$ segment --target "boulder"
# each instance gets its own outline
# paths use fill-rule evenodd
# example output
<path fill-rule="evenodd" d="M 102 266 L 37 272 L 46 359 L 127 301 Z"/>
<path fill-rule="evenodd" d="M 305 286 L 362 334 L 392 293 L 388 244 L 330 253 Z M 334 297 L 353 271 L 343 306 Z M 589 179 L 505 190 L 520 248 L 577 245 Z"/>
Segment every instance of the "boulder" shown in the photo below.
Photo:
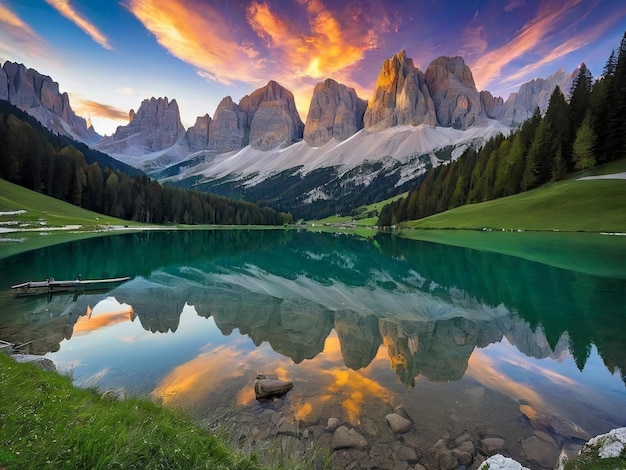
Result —
<path fill-rule="evenodd" d="M 342 423 L 341 419 L 337 418 L 329 418 L 328 420 L 327 427 L 329 431 L 335 431 Z"/>
<path fill-rule="evenodd" d="M 478 468 L 478 470 L 531 470 L 526 467 L 524 467 L 518 462 L 510 458 L 505 457 L 499 454 L 497 454 L 490 457 L 481 464 Z"/>
<path fill-rule="evenodd" d="M 317 85 L 314 89 L 304 130 L 304 139 L 310 146 L 322 146 L 334 138 L 339 141 L 343 141 L 363 128 L 363 118 L 367 105 L 367 101 L 358 98 L 354 89 L 338 83 L 330 78 Z"/>
<path fill-rule="evenodd" d="M 386 416 L 386 420 L 394 434 L 402 434 L 407 432 L 412 428 L 412 423 L 408 418 L 403 417 L 396 413 L 391 413 Z"/>
<path fill-rule="evenodd" d="M 555 445 L 554 441 L 550 442 L 533 435 L 521 440 L 522 448 L 528 460 L 536 464 L 541 467 L 549 468 L 553 468 L 555 463 L 559 457 L 560 449 Z"/>
<path fill-rule="evenodd" d="M 14 354 L 10 356 L 17 362 L 20 363 L 31 363 L 36 365 L 45 370 L 54 372 L 58 371 L 53 361 L 49 359 L 42 356 L 26 354 Z"/>
<path fill-rule="evenodd" d="M 280 380 L 262 375 L 258 375 L 255 384 L 255 395 L 257 399 L 264 398 L 270 398 L 279 397 L 285 394 L 293 388 L 293 383 Z"/>
<path fill-rule="evenodd" d="M 626 427 L 614 429 L 608 433 L 596 436 L 588 441 L 583 447 L 580 454 L 598 455 L 597 456 L 602 459 L 624 456 L 626 448 Z"/>
<path fill-rule="evenodd" d="M 331 442 L 331 448 L 334 450 L 348 448 L 364 449 L 368 447 L 368 442 L 359 432 L 352 428 L 349 428 L 344 425 L 340 425 L 335 431 Z"/>

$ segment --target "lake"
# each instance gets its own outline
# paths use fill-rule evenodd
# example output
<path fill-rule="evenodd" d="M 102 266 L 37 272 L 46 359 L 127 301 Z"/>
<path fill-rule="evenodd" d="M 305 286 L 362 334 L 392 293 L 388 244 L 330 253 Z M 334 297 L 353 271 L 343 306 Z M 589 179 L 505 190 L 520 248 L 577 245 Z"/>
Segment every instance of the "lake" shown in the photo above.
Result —
<path fill-rule="evenodd" d="M 187 410 L 200 424 L 226 423 L 243 448 L 273 441 L 307 455 L 312 444 L 324 450 L 337 445 L 329 420 L 335 418 L 364 438 L 367 444 L 349 445 L 332 454 L 333 469 L 352 464 L 356 468 L 408 468 L 419 463 L 427 468 L 475 468 L 488 454 L 501 453 L 534 468 L 552 468 L 562 448 L 572 454 L 590 437 L 626 425 L 626 260 L 595 250 L 593 257 L 625 267 L 622 273 L 602 275 L 540 263 L 519 257 L 380 234 L 370 240 L 305 231 L 221 231 L 146 232 L 99 237 L 43 248 L 0 259 L 0 339 L 25 345 L 24 351 L 49 357 L 61 370 L 70 372 L 79 387 L 117 388 Z M 8 286 L 29 280 L 74 279 L 80 273 L 83 279 L 129 276 L 133 279 L 104 292 L 15 297 Z M 274 375 L 295 385 L 284 397 L 270 401 L 256 401 L 253 387 L 258 374 Z M 395 412 L 412 422 L 409 432 L 391 433 L 385 417 Z M 561 265 L 574 266 L 582 252 L 572 249 L 567 263 L 560 252 Z"/>

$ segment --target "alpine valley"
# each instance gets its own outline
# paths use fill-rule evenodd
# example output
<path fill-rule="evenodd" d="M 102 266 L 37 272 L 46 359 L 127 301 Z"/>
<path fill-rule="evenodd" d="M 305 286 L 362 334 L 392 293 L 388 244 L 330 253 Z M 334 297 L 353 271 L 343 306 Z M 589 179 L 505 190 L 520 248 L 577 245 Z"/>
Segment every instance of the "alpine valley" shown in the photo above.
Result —
<path fill-rule="evenodd" d="M 497 134 L 507 134 L 531 116 L 537 107 L 543 112 L 556 85 L 567 95 L 576 73 L 561 69 L 547 78 L 538 78 L 524 84 L 505 100 L 486 91 L 478 91 L 470 69 L 461 57 L 438 57 L 422 72 L 403 50 L 383 62 L 372 98 L 367 102 L 352 89 L 329 78 L 315 86 L 305 124 L 301 119 L 291 92 L 274 81 L 235 102 L 229 95 L 221 101 L 213 115 L 199 116 L 193 126 L 187 129 L 182 125 L 177 101 L 166 97 L 145 99 L 136 111 L 130 110 L 128 124 L 117 128 L 114 134 L 103 137 L 97 134 L 89 122 L 75 114 L 70 105 L 67 93 L 60 93 L 58 84 L 48 77 L 17 63 L 5 62 L 0 72 L 0 99 L 7 100 L 32 115 L 51 131 L 71 137 L 145 172 L 160 182 L 250 201 L 292 214 L 296 218 L 314 219 L 337 213 L 347 214 L 356 207 L 389 198 L 417 186 L 429 168 L 457 158 L 469 147 L 477 149 Z"/>

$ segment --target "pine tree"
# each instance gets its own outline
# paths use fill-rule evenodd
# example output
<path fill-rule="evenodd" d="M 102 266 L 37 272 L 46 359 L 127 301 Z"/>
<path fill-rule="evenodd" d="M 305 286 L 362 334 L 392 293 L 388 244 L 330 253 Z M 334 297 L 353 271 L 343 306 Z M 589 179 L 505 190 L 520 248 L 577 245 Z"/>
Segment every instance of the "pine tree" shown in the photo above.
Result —
<path fill-rule="evenodd" d="M 580 126 L 590 106 L 590 99 L 592 87 L 592 75 L 584 63 L 579 67 L 579 72 L 573 82 L 570 92 L 570 99 L 568 109 L 570 128 L 570 135 L 574 136 L 577 130 Z"/>
<path fill-rule="evenodd" d="M 577 132 L 576 139 L 573 146 L 574 160 L 576 169 L 583 170 L 595 166 L 596 162 L 595 156 L 593 151 L 595 144 L 595 134 L 591 122 L 591 114 L 588 112 Z"/>

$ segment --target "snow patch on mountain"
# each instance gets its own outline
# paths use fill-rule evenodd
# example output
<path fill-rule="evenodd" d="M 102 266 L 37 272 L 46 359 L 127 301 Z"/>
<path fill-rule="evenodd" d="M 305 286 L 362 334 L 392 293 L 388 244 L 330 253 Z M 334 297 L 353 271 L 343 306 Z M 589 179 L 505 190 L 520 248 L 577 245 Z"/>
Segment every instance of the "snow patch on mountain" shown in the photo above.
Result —
<path fill-rule="evenodd" d="M 402 165 L 410 164 L 403 171 L 402 180 L 406 181 L 422 172 L 425 164 L 417 160 L 419 156 L 431 154 L 431 164 L 436 165 L 441 163 L 432 152 L 453 146 L 452 159 L 458 158 L 468 146 L 479 147 L 490 138 L 498 134 L 508 135 L 511 129 L 495 120 L 488 120 L 485 124 L 464 130 L 423 125 L 415 126 L 399 126 L 377 131 L 362 130 L 340 143 L 335 138 L 320 147 L 313 147 L 302 141 L 285 148 L 264 151 L 247 146 L 240 150 L 219 155 L 207 159 L 200 164 L 187 167 L 181 165 L 182 170 L 169 180 L 180 180 L 191 177 L 240 179 L 247 176 L 245 185 L 251 186 L 285 170 L 293 169 L 303 176 L 317 169 L 332 167 L 340 168 L 339 175 L 367 163 L 381 162 L 384 168 L 391 168 L 398 163 Z M 371 179 L 372 175 L 361 175 L 364 183 Z M 198 153 L 194 153 L 189 157 L 197 159 Z"/>

